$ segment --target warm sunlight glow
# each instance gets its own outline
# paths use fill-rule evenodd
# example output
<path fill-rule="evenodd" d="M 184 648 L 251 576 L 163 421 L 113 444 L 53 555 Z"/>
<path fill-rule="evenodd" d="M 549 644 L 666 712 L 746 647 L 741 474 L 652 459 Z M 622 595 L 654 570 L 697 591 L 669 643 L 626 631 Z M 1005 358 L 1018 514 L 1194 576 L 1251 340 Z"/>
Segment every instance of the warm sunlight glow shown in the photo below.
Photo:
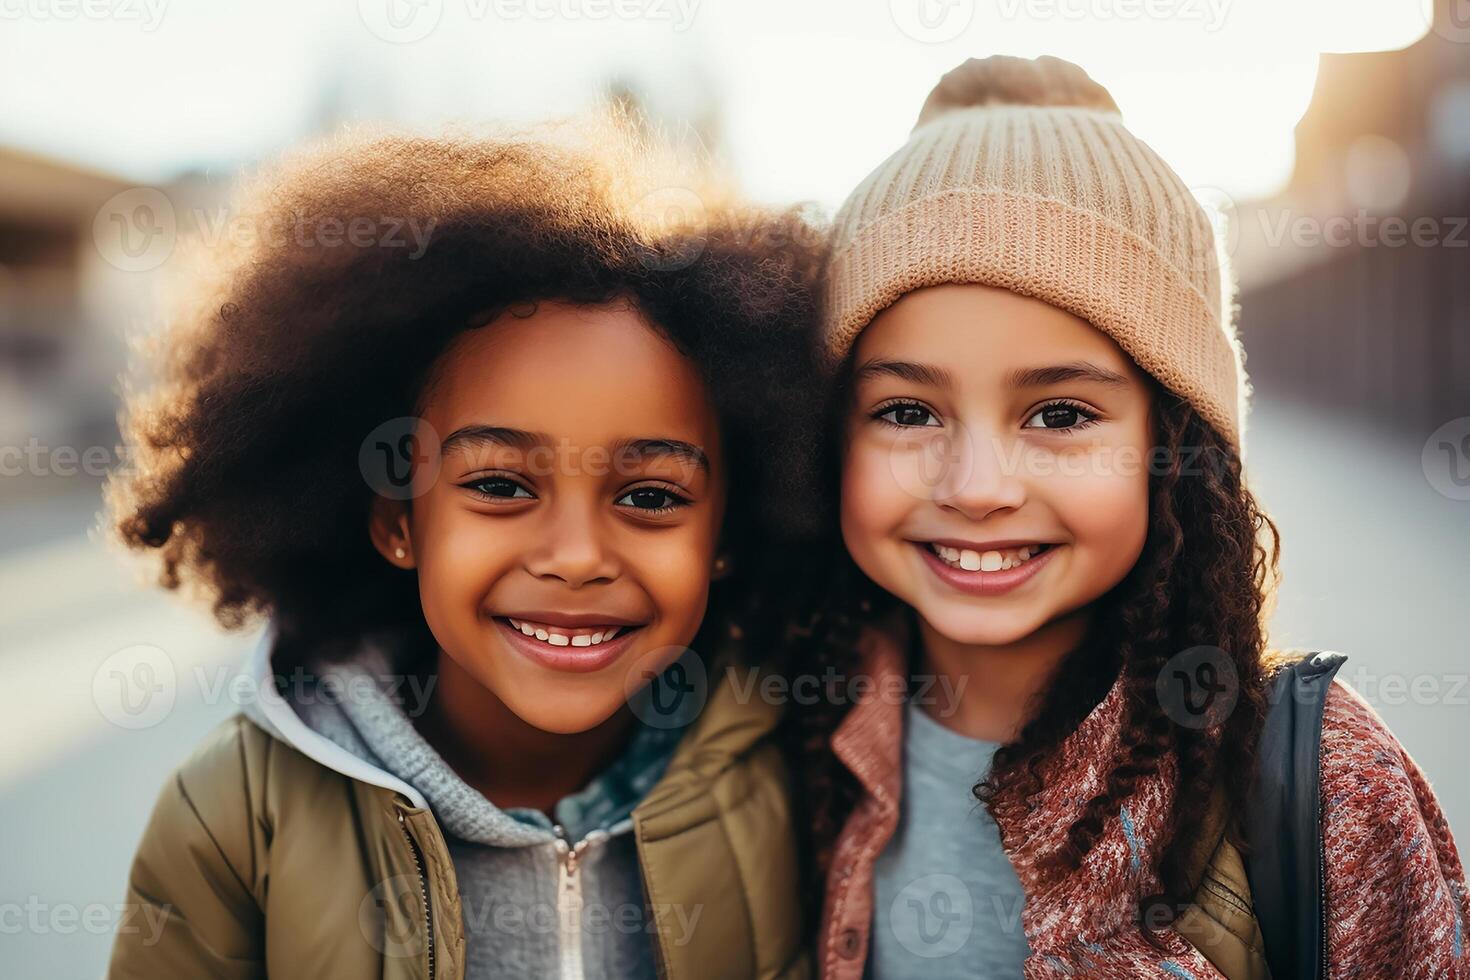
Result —
<path fill-rule="evenodd" d="M 1130 125 L 1194 186 L 1218 188 L 1236 198 L 1268 194 L 1283 184 L 1293 164 L 1292 128 L 1310 101 L 1320 51 L 1392 50 L 1412 43 L 1428 29 L 1427 0 L 1287 0 L 805 0 L 668 0 L 643 19 L 566 16 L 582 6 L 572 0 L 529 0 L 521 6 L 550 16 L 505 17 L 490 0 L 435 0 L 424 8 L 438 11 L 435 29 L 408 44 L 386 41 L 368 25 L 378 0 L 337 0 L 314 9 L 279 0 L 239 7 L 205 0 L 154 0 L 157 23 L 75 20 L 62 32 L 43 17 L 6 18 L 0 31 L 0 87 L 12 92 L 45 91 L 49 97 L 10 100 L 0 140 L 150 181 L 164 180 L 189 167 L 223 171 L 278 151 L 337 118 L 379 119 L 419 127 L 486 118 L 528 118 L 577 110 L 598 87 L 627 82 L 662 119 L 714 118 L 722 153 L 754 195 L 770 200 L 811 199 L 834 207 L 857 180 L 902 142 L 929 87 L 943 71 L 969 56 L 1054 54 L 1079 62 L 1112 91 Z"/>

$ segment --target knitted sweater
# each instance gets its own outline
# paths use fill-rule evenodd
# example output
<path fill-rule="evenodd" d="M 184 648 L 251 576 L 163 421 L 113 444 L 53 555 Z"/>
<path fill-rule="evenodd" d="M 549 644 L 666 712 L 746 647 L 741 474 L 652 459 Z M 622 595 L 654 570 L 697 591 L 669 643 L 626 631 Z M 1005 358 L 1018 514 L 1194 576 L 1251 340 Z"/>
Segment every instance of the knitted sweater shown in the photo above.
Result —
<path fill-rule="evenodd" d="M 1320 760 L 1330 976 L 1470 978 L 1470 957 L 1466 957 L 1466 879 L 1450 829 L 1422 772 L 1365 700 L 1338 681 L 1326 700 Z M 1044 788 L 1035 800 L 1003 800 L 996 815 L 1003 843 L 1026 893 L 1021 921 L 1032 953 L 1023 966 L 1027 979 L 1080 976 L 1104 980 L 1142 977 L 1219 978 L 1219 972 L 1176 931 L 1162 930 L 1152 947 L 1135 923 L 1137 902 L 1160 888 L 1157 872 L 1178 766 L 1168 757 L 1153 777 L 1141 780 L 1075 873 L 1043 885 L 1039 871 L 1043 857 L 1056 849 L 1086 800 L 1100 791 L 1120 739 L 1124 705 L 1122 684 L 1116 684 L 1042 769 Z M 908 687 L 900 639 L 874 626 L 862 638 L 862 674 L 874 681 L 833 735 L 833 750 L 867 791 L 839 835 L 830 871 L 818 947 L 823 978 L 861 978 L 875 916 L 872 899 L 873 863 L 896 828 L 901 786 L 902 692 Z"/>

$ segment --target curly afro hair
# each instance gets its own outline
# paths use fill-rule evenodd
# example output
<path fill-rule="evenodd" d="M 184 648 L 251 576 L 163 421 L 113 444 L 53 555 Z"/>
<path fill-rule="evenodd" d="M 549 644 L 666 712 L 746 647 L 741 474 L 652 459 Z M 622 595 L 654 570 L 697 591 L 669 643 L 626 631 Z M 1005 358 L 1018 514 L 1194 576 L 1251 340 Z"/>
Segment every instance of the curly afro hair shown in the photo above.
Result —
<path fill-rule="evenodd" d="M 757 580 L 814 522 L 812 460 L 819 416 L 808 346 L 824 236 L 802 210 L 766 211 L 735 204 L 700 166 L 637 135 L 628 120 L 597 119 L 496 136 L 345 136 L 277 163 L 245 185 L 228 234 L 198 248 L 202 264 L 189 297 L 137 366 L 144 383 L 126 385 L 121 419 L 133 466 L 114 475 L 107 492 L 116 531 L 126 546 L 158 555 L 161 585 L 203 594 L 227 629 L 270 617 L 282 643 L 350 645 L 372 632 L 424 627 L 414 576 L 384 562 L 369 542 L 368 521 L 373 492 L 358 464 L 364 437 L 386 420 L 412 416 L 434 360 L 460 332 L 482 326 L 503 310 L 552 299 L 591 304 L 620 299 L 632 302 L 701 371 L 718 412 L 728 448 L 731 490 L 724 532 L 736 572 L 711 597 L 710 618 L 756 616 Z"/>

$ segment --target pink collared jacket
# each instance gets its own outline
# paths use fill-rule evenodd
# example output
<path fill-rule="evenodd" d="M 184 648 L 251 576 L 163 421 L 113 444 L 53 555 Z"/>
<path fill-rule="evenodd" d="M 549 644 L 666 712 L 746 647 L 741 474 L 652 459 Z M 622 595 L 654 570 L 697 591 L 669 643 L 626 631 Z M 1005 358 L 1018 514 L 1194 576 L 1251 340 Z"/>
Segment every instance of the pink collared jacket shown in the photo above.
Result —
<path fill-rule="evenodd" d="M 1366 701 L 1337 681 L 1326 701 L 1321 758 L 1330 977 L 1470 978 L 1466 933 L 1467 894 L 1464 871 L 1450 830 L 1425 776 Z M 1172 803 L 1173 760 L 1138 786 L 1075 873 L 1054 884 L 1039 884 L 1039 859 L 1059 845 L 1082 802 L 1099 792 L 1119 738 L 1123 692 L 1118 684 L 1064 742 L 1059 753 L 1042 769 L 1045 787 L 1034 803 L 1005 802 L 996 813 L 1001 839 L 1026 893 L 1022 922 L 1032 953 L 1024 963 L 1025 978 L 1220 978 L 1220 973 L 1181 936 L 1169 929 L 1155 935 L 1163 951 L 1150 946 L 1134 924 L 1138 899 L 1158 892 L 1159 837 Z M 880 695 L 905 687 L 904 639 L 887 626 L 867 628 L 861 642 L 862 673 L 874 681 L 869 696 L 855 704 L 832 737 L 833 751 L 866 791 L 838 837 L 828 877 L 818 949 L 821 976 L 832 980 L 862 978 L 874 926 L 873 865 L 896 829 L 902 785 L 902 699 Z"/>

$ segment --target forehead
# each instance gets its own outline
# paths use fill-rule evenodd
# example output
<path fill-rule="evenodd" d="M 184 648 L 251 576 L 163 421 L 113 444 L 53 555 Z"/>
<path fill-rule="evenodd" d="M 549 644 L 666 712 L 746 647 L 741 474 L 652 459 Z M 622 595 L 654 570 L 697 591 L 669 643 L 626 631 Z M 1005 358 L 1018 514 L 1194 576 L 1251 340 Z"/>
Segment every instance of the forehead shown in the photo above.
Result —
<path fill-rule="evenodd" d="M 856 348 L 856 364 L 874 358 L 911 360 L 945 367 L 962 378 L 993 380 L 1018 367 L 1036 367 L 1060 361 L 1084 359 L 1133 377 L 1136 365 L 1111 338 L 1084 319 L 1039 300 L 996 287 L 956 283 L 910 291 L 877 315 L 860 336 Z"/>
<path fill-rule="evenodd" d="M 620 439 L 662 437 L 689 441 L 713 451 L 717 425 L 708 392 L 694 364 L 652 328 L 634 308 L 622 303 L 587 306 L 542 301 L 530 315 L 502 314 L 488 325 L 460 334 L 439 358 L 424 397 L 423 416 L 442 434 L 470 424 L 489 424 L 543 433 L 585 445 L 608 445 Z"/>

